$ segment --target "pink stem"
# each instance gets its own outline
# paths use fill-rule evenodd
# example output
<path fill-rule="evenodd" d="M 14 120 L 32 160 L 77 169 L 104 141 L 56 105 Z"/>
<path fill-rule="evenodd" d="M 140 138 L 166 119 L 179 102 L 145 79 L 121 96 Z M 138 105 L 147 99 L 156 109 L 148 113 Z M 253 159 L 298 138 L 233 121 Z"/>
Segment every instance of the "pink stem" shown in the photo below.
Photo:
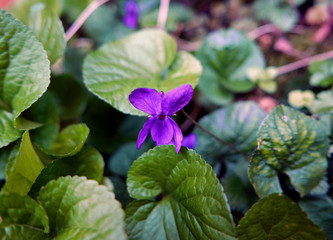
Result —
<path fill-rule="evenodd" d="M 159 15 L 158 13 L 157 27 L 163 29 L 165 28 L 165 25 L 167 18 L 169 6 L 169 0 L 161 0 L 160 2 Z"/>
<path fill-rule="evenodd" d="M 65 37 L 67 43 L 80 28 L 90 15 L 100 6 L 110 0 L 95 0 L 89 4 L 86 8 L 80 15 L 67 31 L 66 30 Z"/>
<path fill-rule="evenodd" d="M 268 33 L 276 32 L 280 32 L 280 31 L 275 25 L 271 24 L 267 24 L 262 26 L 261 26 L 253 30 L 247 34 L 248 38 L 251 38 L 249 39 L 253 40 L 259 37 Z"/>
<path fill-rule="evenodd" d="M 330 51 L 313 56 L 305 58 L 301 60 L 285 65 L 277 68 L 278 72 L 278 75 L 281 75 L 307 66 L 311 63 L 316 61 L 320 61 L 328 59 L 333 58 L 333 50 L 331 51 Z"/>

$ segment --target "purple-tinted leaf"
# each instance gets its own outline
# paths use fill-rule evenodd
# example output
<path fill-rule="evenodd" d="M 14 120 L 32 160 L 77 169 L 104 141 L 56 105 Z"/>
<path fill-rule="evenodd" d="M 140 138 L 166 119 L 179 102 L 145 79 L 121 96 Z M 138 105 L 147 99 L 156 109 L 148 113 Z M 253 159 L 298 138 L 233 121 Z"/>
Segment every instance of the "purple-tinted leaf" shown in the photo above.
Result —
<path fill-rule="evenodd" d="M 153 140 L 158 144 L 167 144 L 172 140 L 173 136 L 173 126 L 171 122 L 171 120 L 173 121 L 170 117 L 166 116 L 162 117 L 158 117 L 154 123 L 151 128 L 151 135 Z"/>
<path fill-rule="evenodd" d="M 149 132 L 149 131 L 154 123 L 156 121 L 157 117 L 152 117 L 148 119 L 146 123 L 145 123 L 138 136 L 137 145 L 137 149 L 140 149 L 143 143 L 147 137 L 147 136 Z"/>
<path fill-rule="evenodd" d="M 162 102 L 162 106 L 163 114 L 168 115 L 172 115 L 174 114 L 188 104 L 192 98 L 193 94 L 193 89 L 191 85 L 187 84 L 185 84 L 175 89 L 170 91 L 164 95 Z"/>
<path fill-rule="evenodd" d="M 129 96 L 129 100 L 132 104 L 134 107 L 151 115 L 154 116 L 161 114 L 161 102 L 162 98 L 160 94 L 157 90 L 148 88 L 138 88 L 131 92 Z"/>

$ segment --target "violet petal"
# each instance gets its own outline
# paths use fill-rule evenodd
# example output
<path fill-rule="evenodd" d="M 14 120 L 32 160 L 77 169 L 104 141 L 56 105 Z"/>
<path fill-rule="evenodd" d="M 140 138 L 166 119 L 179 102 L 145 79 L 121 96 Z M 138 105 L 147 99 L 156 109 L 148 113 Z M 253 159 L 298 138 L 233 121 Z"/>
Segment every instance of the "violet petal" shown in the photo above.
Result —
<path fill-rule="evenodd" d="M 174 135 L 174 144 L 176 148 L 176 152 L 178 153 L 181 147 L 181 144 L 183 139 L 183 135 L 181 130 L 173 119 L 170 119 L 171 124 L 172 124 Z"/>
<path fill-rule="evenodd" d="M 193 94 L 193 89 L 191 85 L 187 84 L 185 84 L 173 90 L 172 90 L 165 94 L 162 100 L 162 108 L 163 114 L 168 115 L 172 115 L 174 114 L 188 104 L 192 98 Z"/>
<path fill-rule="evenodd" d="M 171 120 L 174 121 L 167 116 L 162 117 L 164 118 L 158 117 L 156 117 L 156 121 L 154 123 L 151 128 L 151 135 L 153 140 L 158 144 L 167 144 L 172 140 L 173 136 L 173 127 L 171 123 Z"/>
<path fill-rule="evenodd" d="M 136 1 L 134 0 L 128 0 L 124 5 L 124 15 L 123 20 L 125 25 L 129 28 L 134 29 L 136 28 L 138 24 L 139 12 L 139 7 Z"/>
<path fill-rule="evenodd" d="M 190 133 L 190 134 L 183 138 L 181 145 L 191 149 L 194 149 L 196 142 L 196 138 L 197 138 L 195 134 L 194 133 Z"/>
<path fill-rule="evenodd" d="M 154 116 L 161 114 L 161 104 L 162 98 L 160 94 L 159 94 L 157 90 L 148 88 L 139 88 L 134 90 L 133 90 L 129 96 L 129 100 L 132 104 L 134 107 L 151 115 Z"/>
<path fill-rule="evenodd" d="M 157 117 L 150 117 L 144 125 L 140 132 L 138 136 L 137 143 L 137 149 L 140 149 L 143 143 L 147 137 L 149 132 L 149 131 L 154 123 L 156 121 Z"/>

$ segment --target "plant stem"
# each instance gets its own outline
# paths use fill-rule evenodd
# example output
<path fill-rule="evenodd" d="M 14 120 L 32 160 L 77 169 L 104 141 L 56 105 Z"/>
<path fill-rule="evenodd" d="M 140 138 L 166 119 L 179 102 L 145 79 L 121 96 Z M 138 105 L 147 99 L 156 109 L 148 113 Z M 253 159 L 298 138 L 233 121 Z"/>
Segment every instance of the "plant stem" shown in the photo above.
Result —
<path fill-rule="evenodd" d="M 326 60 L 332 58 L 333 58 L 333 50 L 331 51 L 330 51 L 313 56 L 309 57 L 303 59 L 277 68 L 278 74 L 279 75 L 281 75 L 307 66 L 313 62 L 315 61 L 319 61 Z"/>
<path fill-rule="evenodd" d="M 67 43 L 80 28 L 90 15 L 100 6 L 105 3 L 109 1 L 110 0 L 95 0 L 89 4 L 86 8 L 80 15 L 76 20 L 66 32 L 65 35 L 65 39 Z"/>
<path fill-rule="evenodd" d="M 165 25 L 167 18 L 169 6 L 169 0 L 161 0 L 160 3 L 158 18 L 157 23 L 157 27 L 163 29 L 165 28 Z"/>
<path fill-rule="evenodd" d="M 196 126 L 204 132 L 210 136 L 214 138 L 218 141 L 224 145 L 228 146 L 231 149 L 240 154 L 246 159 L 248 160 L 249 159 L 247 155 L 243 152 L 237 148 L 233 145 L 226 141 L 220 138 L 214 134 L 210 132 L 204 128 L 190 116 L 182 109 L 181 111 L 185 116 L 187 118 Z"/>
<path fill-rule="evenodd" d="M 259 37 L 268 33 L 276 32 L 280 32 L 280 31 L 275 25 L 271 24 L 267 24 L 262 26 L 261 26 L 253 30 L 248 33 L 247 34 L 248 38 L 252 40 L 253 40 Z"/>

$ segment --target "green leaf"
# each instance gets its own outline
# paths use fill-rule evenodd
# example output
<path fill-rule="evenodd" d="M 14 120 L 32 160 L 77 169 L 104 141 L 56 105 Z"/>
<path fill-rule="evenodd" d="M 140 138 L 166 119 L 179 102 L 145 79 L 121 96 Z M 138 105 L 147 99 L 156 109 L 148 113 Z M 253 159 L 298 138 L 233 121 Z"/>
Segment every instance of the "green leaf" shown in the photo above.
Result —
<path fill-rule="evenodd" d="M 64 239 L 127 239 L 124 229 L 124 225 L 123 218 L 124 214 L 119 202 L 115 200 L 113 193 L 107 190 L 106 186 L 99 186 L 97 182 L 93 180 L 88 180 L 84 177 L 61 177 L 48 183 L 40 192 L 38 200 L 45 209 L 50 220 L 50 229 L 56 229 L 57 235 L 57 240 Z"/>
<path fill-rule="evenodd" d="M 313 86 L 330 87 L 333 83 L 333 61 L 329 60 L 325 60 L 327 61 L 319 61 L 311 63 L 310 67 L 309 68 L 311 74 L 310 83 Z"/>
<path fill-rule="evenodd" d="M 223 190 L 210 165 L 205 162 L 201 157 L 192 150 L 183 147 L 177 155 L 174 146 L 168 145 L 162 145 L 151 150 L 139 157 L 132 165 L 129 171 L 127 181 L 128 189 L 130 196 L 138 199 L 129 204 L 126 209 L 126 215 L 127 231 L 131 239 L 236 239 L 233 221 L 229 209 Z M 155 197 L 162 200 L 154 200 Z"/>
<path fill-rule="evenodd" d="M 327 196 L 319 196 L 317 197 L 308 197 L 300 200 L 299 204 L 302 209 L 307 213 L 310 219 L 324 230 L 329 240 L 333 239 L 333 201 Z"/>
<path fill-rule="evenodd" d="M 222 95 L 226 95 L 222 92 L 228 91 L 237 92 L 246 92 L 252 89 L 256 85 L 246 77 L 246 70 L 255 67 L 264 68 L 265 62 L 263 55 L 257 45 L 240 32 L 234 29 L 229 29 L 225 30 L 220 30 L 210 33 L 207 37 L 196 55 L 203 66 L 203 73 L 199 82 L 199 87 L 205 96 L 217 104 L 221 104 L 217 97 L 217 94 L 220 90 Z M 206 85 L 212 85 L 217 88 L 214 92 L 217 92 L 210 98 L 210 89 L 213 88 Z"/>
<path fill-rule="evenodd" d="M 303 196 L 316 187 L 323 178 L 327 167 L 327 162 L 326 157 L 328 149 L 329 143 L 325 130 L 319 122 L 309 117 L 298 111 L 282 105 L 280 105 L 271 111 L 271 112 L 264 120 L 257 134 L 258 147 L 255 152 L 250 163 L 249 172 L 249 178 L 259 196 L 263 197 L 275 192 L 281 193 L 282 191 L 277 174 L 283 173 L 287 174 L 293 187 Z"/>
<path fill-rule="evenodd" d="M 256 146 L 256 133 L 260 125 L 266 114 L 255 102 L 247 101 L 249 102 L 238 102 L 224 108 L 221 108 L 210 113 L 200 119 L 199 124 L 206 129 L 222 139 L 233 145 L 241 151 L 251 153 Z M 237 153 L 228 146 L 222 144 L 198 128 L 195 128 L 194 132 L 197 136 L 197 142 L 195 148 L 196 151 L 205 158 L 208 162 L 212 163 L 221 158 L 237 154 Z"/>
<path fill-rule="evenodd" d="M 291 6 L 289 5 L 289 1 L 285 0 L 276 0 L 272 1 L 262 0 L 256 0 L 254 5 L 254 9 L 255 15 L 259 20 L 269 20 L 275 25 L 283 31 L 288 31 L 292 29 L 296 24 L 298 20 L 299 16 L 298 12 Z M 296 4 L 300 3 L 300 1 L 294 3 Z M 283 19 L 283 21 L 280 20 Z"/>
<path fill-rule="evenodd" d="M 50 85 L 48 89 L 55 99 L 59 109 L 60 117 L 65 120 L 73 119 L 80 116 L 86 104 L 87 95 L 87 91 L 83 84 L 72 75 L 70 74 L 64 74 L 53 77 Z"/>
<path fill-rule="evenodd" d="M 328 112 L 328 111 L 333 112 L 333 90 L 328 90 L 320 92 L 318 95 L 317 95 L 315 100 L 312 103 L 310 107 L 310 111 L 315 114 L 321 113 Z"/>
<path fill-rule="evenodd" d="M 49 181 L 54 180 L 62 176 L 68 176 L 66 175 L 75 176 L 73 175 L 84 176 L 93 180 L 100 181 L 102 177 L 104 168 L 104 161 L 102 155 L 98 151 L 91 147 L 83 147 L 81 151 L 77 154 L 71 157 L 63 158 L 55 160 L 46 166 L 40 174 L 31 188 L 29 194 L 31 196 L 36 197 L 41 187 L 46 185 Z"/>
<path fill-rule="evenodd" d="M 282 240 L 292 239 L 297 240 L 324 240 L 326 239 L 325 235 L 320 228 L 311 221 L 298 205 L 293 202 L 286 196 L 278 194 L 272 194 L 262 199 L 251 207 L 251 208 L 240 221 L 237 227 L 238 236 L 239 240 Z"/>
<path fill-rule="evenodd" d="M 0 143 L 0 148 L 7 146 L 7 145 L 21 137 L 22 133 L 20 130 L 15 128 L 14 125 L 14 115 L 4 110 L 0 110 L 0 136 L 1 134 Z"/>
<path fill-rule="evenodd" d="M 14 192 L 23 195 L 27 194 L 38 176 L 44 167 L 43 163 L 39 159 L 31 143 L 30 139 L 29 132 L 25 132 L 23 135 L 20 147 L 19 152 L 16 159 L 11 168 L 11 170 L 7 176 L 6 182 L 2 190 L 4 192 Z"/>
<path fill-rule="evenodd" d="M 32 239 L 37 240 L 52 239 L 47 233 L 49 232 L 49 220 L 47 215 L 43 207 L 42 207 L 35 201 L 29 197 L 20 195 L 15 193 L 3 193 L 3 191 L 0 195 L 0 217 L 1 215 L 0 233 L 1 239 L 6 239 L 10 240 L 17 239 Z"/>
<path fill-rule="evenodd" d="M 43 44 L 44 48 L 47 52 L 48 57 L 51 63 L 52 64 L 62 57 L 64 53 L 66 45 L 64 29 L 61 21 L 58 16 L 56 11 L 44 4 L 39 3 L 34 5 L 30 9 L 29 14 L 29 18 L 28 22 L 23 22 L 27 24 L 27 25 L 37 37 L 39 41 Z"/>
<path fill-rule="evenodd" d="M 41 127 L 43 124 L 36 122 L 28 120 L 21 116 L 19 116 L 19 117 L 15 119 L 14 124 L 15 127 L 20 130 L 32 130 Z"/>
<path fill-rule="evenodd" d="M 0 100 L 12 110 L 14 119 L 18 117 L 20 113 L 32 105 L 46 90 L 50 81 L 50 65 L 42 45 L 29 29 L 11 15 L 0 9 L 0 52 L 2 53 L 0 57 Z"/>
<path fill-rule="evenodd" d="M 63 7 L 63 0 L 28 0 L 30 1 L 22 0 L 15 0 L 13 5 L 10 10 L 18 19 L 25 20 L 29 17 L 29 12 L 26 10 L 29 9 L 34 5 L 39 3 L 40 4 L 44 4 L 47 8 L 52 9 L 59 15 L 60 15 Z"/>
<path fill-rule="evenodd" d="M 148 145 L 143 144 L 139 151 L 136 147 L 136 142 L 131 142 L 123 145 L 119 147 L 109 160 L 109 169 L 114 173 L 121 176 L 126 177 L 129 169 L 133 162 L 141 155 L 149 149 Z"/>
<path fill-rule="evenodd" d="M 18 153 L 18 149 L 17 144 L 12 143 L 11 145 L 1 148 L 0 153 L 0 180 L 2 179 L 6 179 L 7 174 L 6 173 L 7 166 L 9 162 L 12 162 L 11 158 L 17 159 L 16 158 Z M 8 174 L 11 170 L 11 166 L 9 166 L 7 172 L 8 170 Z"/>
<path fill-rule="evenodd" d="M 72 124 L 62 130 L 53 143 L 49 152 L 47 150 L 46 152 L 53 156 L 62 157 L 72 156 L 79 152 L 82 148 L 88 136 L 89 132 L 89 128 L 84 124 Z"/>
<path fill-rule="evenodd" d="M 183 51 L 176 53 L 176 43 L 174 39 L 163 31 L 155 29 L 146 29 L 127 36 L 119 40 L 105 44 L 97 50 L 89 54 L 84 61 L 83 70 L 83 75 L 84 81 L 89 90 L 96 95 L 110 104 L 115 108 L 125 113 L 136 115 L 146 115 L 141 111 L 134 108 L 128 99 L 129 94 L 136 88 L 153 88 L 162 91 L 167 92 L 182 85 L 187 83 L 195 87 L 201 72 L 201 64 L 190 54 Z"/>
<path fill-rule="evenodd" d="M 60 121 L 56 106 L 55 100 L 48 91 L 44 95 L 28 109 L 25 113 L 26 116 L 36 122 L 43 123 L 42 127 L 36 129 L 30 132 L 33 142 L 46 149 L 50 149 L 58 134 L 60 127 Z"/>

